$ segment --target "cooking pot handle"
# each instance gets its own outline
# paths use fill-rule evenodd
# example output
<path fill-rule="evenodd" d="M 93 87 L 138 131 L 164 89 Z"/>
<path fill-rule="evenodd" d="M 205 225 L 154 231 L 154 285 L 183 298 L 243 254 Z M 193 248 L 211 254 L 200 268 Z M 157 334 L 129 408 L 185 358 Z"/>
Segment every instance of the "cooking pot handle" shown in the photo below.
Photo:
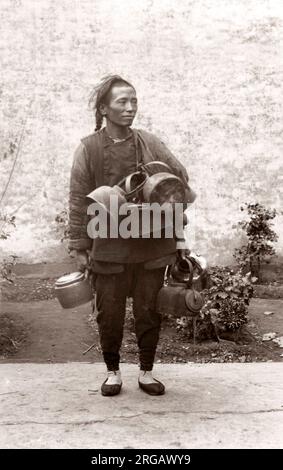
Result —
<path fill-rule="evenodd" d="M 95 282 L 97 275 L 97 273 L 93 272 L 92 268 L 90 267 L 88 268 L 86 268 L 84 272 L 85 278 L 86 279 L 88 280 L 92 287 L 94 293 L 95 291 Z"/>
<path fill-rule="evenodd" d="M 127 194 L 135 191 L 136 189 L 135 187 L 134 190 L 131 190 L 131 181 L 132 175 L 133 175 L 137 172 L 134 172 L 122 178 L 117 184 L 117 186 L 122 187 L 124 184 L 125 186 L 125 191 Z"/>
<path fill-rule="evenodd" d="M 125 179 L 125 192 L 127 193 L 131 193 L 132 189 L 131 188 L 131 183 L 132 175 L 134 174 L 132 174 L 128 175 Z"/>
<path fill-rule="evenodd" d="M 124 184 L 127 177 L 128 176 L 125 177 L 118 182 L 117 185 L 117 186 L 122 187 L 123 183 Z"/>
<path fill-rule="evenodd" d="M 159 161 L 152 161 L 145 164 L 142 164 L 142 167 L 149 173 L 154 174 L 148 168 L 149 166 L 154 165 L 160 165 L 164 167 L 166 171 L 172 173 L 172 171 L 170 167 L 166 163 Z M 159 170 L 158 173 L 160 172 Z"/>

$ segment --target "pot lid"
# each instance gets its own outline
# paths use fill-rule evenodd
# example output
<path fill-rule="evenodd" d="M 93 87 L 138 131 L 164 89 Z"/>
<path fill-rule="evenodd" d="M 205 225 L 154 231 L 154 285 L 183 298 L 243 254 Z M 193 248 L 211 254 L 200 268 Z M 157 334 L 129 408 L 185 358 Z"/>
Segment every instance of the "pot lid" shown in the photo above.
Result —
<path fill-rule="evenodd" d="M 201 309 L 203 306 L 204 302 L 203 297 L 198 291 L 192 290 L 188 290 L 185 296 L 185 302 L 186 304 L 188 309 L 193 312 L 198 313 Z"/>
<path fill-rule="evenodd" d="M 84 277 L 84 273 L 79 271 L 78 272 L 74 272 L 66 274 L 60 277 L 55 283 L 56 286 L 61 286 L 71 284 L 78 281 L 83 279 Z"/>

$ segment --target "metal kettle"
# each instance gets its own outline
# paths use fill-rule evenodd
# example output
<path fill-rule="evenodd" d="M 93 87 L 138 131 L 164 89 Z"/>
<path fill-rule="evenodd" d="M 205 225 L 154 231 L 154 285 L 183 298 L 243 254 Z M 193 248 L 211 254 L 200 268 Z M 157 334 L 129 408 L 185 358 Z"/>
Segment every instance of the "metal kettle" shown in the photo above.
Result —
<path fill-rule="evenodd" d="M 204 298 L 201 292 L 198 291 L 192 287 L 193 283 L 194 268 L 192 262 L 188 259 L 184 260 L 176 260 L 175 264 L 171 267 L 170 275 L 166 278 L 163 286 L 158 293 L 157 298 L 157 310 L 160 314 L 165 313 L 169 314 L 175 317 L 187 316 L 194 317 L 198 315 L 204 304 Z"/>

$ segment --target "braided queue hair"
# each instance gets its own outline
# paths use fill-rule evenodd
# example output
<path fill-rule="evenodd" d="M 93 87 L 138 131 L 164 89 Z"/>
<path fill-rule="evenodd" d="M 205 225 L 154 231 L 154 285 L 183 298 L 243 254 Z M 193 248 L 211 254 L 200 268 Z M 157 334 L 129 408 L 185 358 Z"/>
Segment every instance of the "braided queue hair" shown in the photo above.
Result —
<path fill-rule="evenodd" d="M 132 84 L 118 75 L 109 75 L 102 78 L 101 82 L 95 86 L 90 96 L 89 101 L 89 107 L 94 111 L 95 115 L 96 124 L 95 131 L 101 129 L 103 121 L 103 116 L 100 111 L 100 105 L 107 102 L 107 96 L 110 91 L 114 85 L 118 83 L 126 85 L 131 87 L 135 90 Z"/>

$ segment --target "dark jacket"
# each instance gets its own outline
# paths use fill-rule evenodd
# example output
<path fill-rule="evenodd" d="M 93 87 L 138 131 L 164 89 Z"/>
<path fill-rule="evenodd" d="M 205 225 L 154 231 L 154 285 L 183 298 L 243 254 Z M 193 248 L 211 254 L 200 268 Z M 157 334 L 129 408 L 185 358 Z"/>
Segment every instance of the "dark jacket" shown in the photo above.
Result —
<path fill-rule="evenodd" d="M 75 153 L 71 174 L 69 205 L 69 223 L 70 233 L 69 250 L 90 250 L 93 244 L 93 240 L 87 236 L 87 226 L 89 219 L 87 215 L 87 204 L 86 195 L 96 188 L 105 184 L 105 179 L 103 161 L 103 138 L 104 128 L 82 139 L 80 144 Z M 137 161 L 142 161 L 145 163 L 155 160 L 161 161 L 168 164 L 174 173 L 182 179 L 187 185 L 188 179 L 188 174 L 184 167 L 158 138 L 152 134 L 148 132 L 140 130 L 132 129 L 134 136 L 137 155 Z M 193 201 L 195 196 L 192 192 L 189 196 L 189 201 Z M 192 190 L 188 186 L 188 194 Z"/>

